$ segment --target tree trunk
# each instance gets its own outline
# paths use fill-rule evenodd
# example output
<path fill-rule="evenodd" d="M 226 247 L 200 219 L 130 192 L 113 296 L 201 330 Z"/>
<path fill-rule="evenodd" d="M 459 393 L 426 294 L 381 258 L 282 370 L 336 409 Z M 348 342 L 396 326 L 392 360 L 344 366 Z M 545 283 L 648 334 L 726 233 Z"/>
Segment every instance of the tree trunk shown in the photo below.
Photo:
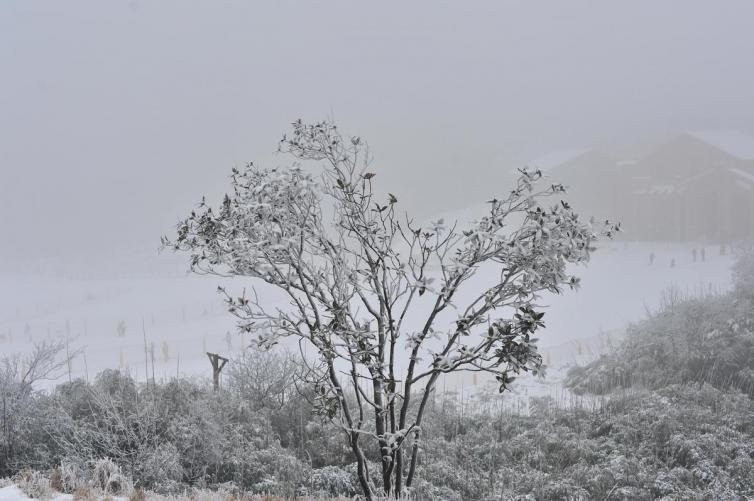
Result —
<path fill-rule="evenodd" d="M 221 371 L 227 363 L 228 359 L 223 357 L 216 354 L 207 352 L 207 355 L 211 363 L 213 370 L 213 389 L 216 393 L 219 390 L 220 376 Z"/>
<path fill-rule="evenodd" d="M 411 487 L 414 476 L 418 458 L 419 446 L 419 442 L 421 435 L 421 426 L 423 415 L 429 396 L 440 373 L 436 372 L 431 375 L 427 384 L 425 387 L 421 402 L 417 412 L 416 425 L 416 429 L 414 437 L 414 442 L 412 446 L 411 458 L 406 483 L 406 488 Z"/>
<path fill-rule="evenodd" d="M 363 492 L 365 497 L 366 501 L 373 501 L 374 497 L 372 490 L 367 467 L 366 459 L 358 443 L 359 435 L 358 437 L 358 432 L 351 432 L 349 439 L 352 450 L 357 460 L 357 475 Z"/>
<path fill-rule="evenodd" d="M 395 492 L 396 498 L 400 497 L 402 489 L 403 477 L 403 454 L 402 449 L 398 449 L 395 454 Z"/>
<path fill-rule="evenodd" d="M 382 438 L 378 439 L 380 451 L 380 457 L 383 481 L 383 488 L 386 495 L 390 495 L 392 488 L 392 477 L 391 452 L 387 441 L 384 437 L 386 432 L 383 396 L 383 385 L 382 380 L 378 378 L 373 379 L 374 402 L 376 406 L 375 411 L 375 427 L 377 436 Z"/>

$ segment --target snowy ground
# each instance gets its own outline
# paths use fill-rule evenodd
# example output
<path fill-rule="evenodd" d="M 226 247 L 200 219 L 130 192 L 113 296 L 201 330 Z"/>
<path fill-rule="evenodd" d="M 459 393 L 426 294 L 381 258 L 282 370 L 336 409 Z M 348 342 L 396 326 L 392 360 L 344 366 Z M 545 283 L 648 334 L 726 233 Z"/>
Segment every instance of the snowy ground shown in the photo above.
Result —
<path fill-rule="evenodd" d="M 70 349 L 81 348 L 84 353 L 72 363 L 71 377 L 92 377 L 104 368 L 123 368 L 142 381 L 145 375 L 145 338 L 150 360 L 154 351 L 155 378 L 169 378 L 176 375 L 208 375 L 210 367 L 205 352 L 210 351 L 232 356 L 238 354 L 247 341 L 234 332 L 234 320 L 225 310 L 216 289 L 221 282 L 217 277 L 190 276 L 178 271 L 185 269 L 184 256 L 146 255 L 143 268 L 151 271 L 136 278 L 107 278 L 107 272 L 96 278 L 82 279 L 58 276 L 48 273 L 25 274 L 6 272 L 0 275 L 0 350 L 4 354 L 26 352 L 33 341 L 60 336 L 70 338 Z M 673 287 L 685 295 L 727 290 L 730 283 L 730 255 L 720 256 L 717 247 L 706 247 L 706 262 L 692 262 L 692 245 L 612 243 L 596 252 L 588 267 L 575 270 L 582 278 L 582 289 L 559 296 L 544 297 L 541 302 L 546 308 L 547 328 L 540 337 L 543 356 L 554 370 L 544 384 L 557 384 L 559 369 L 566 364 L 591 358 L 617 340 L 626 325 L 643 317 L 648 309 L 655 309 L 669 288 Z M 476 385 L 471 376 L 449 378 L 444 383 L 446 391 L 459 390 Z M 226 280 L 224 284 L 239 293 L 245 284 L 242 280 Z M 124 336 L 118 335 L 118 324 L 126 325 Z M 276 302 L 282 299 L 270 293 L 267 300 Z M 649 265 L 649 253 L 655 253 L 654 265 Z"/>
<path fill-rule="evenodd" d="M 0 489 L 0 501 L 25 501 L 31 499 L 22 492 L 17 486 L 13 485 L 9 485 Z M 55 498 L 56 500 L 60 499 L 60 501 L 67 498 Z M 66 499 L 73 499 L 70 497 Z"/>
<path fill-rule="evenodd" d="M 0 489 L 0 501 L 28 501 L 37 498 L 31 498 L 22 492 L 22 491 L 17 485 L 10 485 Z M 72 501 L 75 497 L 70 494 L 65 494 L 57 493 L 52 497 L 46 499 L 49 501 Z M 126 501 L 127 498 L 118 496 L 109 496 L 108 499 L 115 501 Z"/>

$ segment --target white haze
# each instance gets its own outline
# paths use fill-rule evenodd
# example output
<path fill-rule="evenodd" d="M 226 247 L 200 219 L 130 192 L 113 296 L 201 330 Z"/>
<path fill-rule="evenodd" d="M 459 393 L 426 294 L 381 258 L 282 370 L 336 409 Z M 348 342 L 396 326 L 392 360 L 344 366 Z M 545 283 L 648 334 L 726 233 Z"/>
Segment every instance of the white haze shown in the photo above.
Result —
<path fill-rule="evenodd" d="M 230 169 L 252 160 L 274 166 L 276 143 L 292 120 L 335 119 L 343 132 L 362 135 L 371 143 L 378 190 L 395 193 L 403 207 L 421 220 L 441 214 L 465 214 L 465 209 L 508 190 L 509 171 L 549 152 L 603 146 L 617 148 L 693 130 L 734 130 L 754 135 L 753 3 L 747 1 L 603 2 L 591 1 L 383 2 L 369 5 L 346 2 L 33 1 L 7 0 L 0 5 L 0 243 L 0 335 L 16 334 L 3 350 L 28 348 L 23 332 L 27 323 L 37 336 L 66 333 L 89 346 L 89 370 L 118 366 L 121 350 L 128 366 L 141 367 L 143 319 L 151 343 L 169 342 L 173 355 L 181 349 L 204 370 L 205 337 L 211 349 L 221 349 L 232 323 L 214 292 L 217 280 L 183 277 L 186 259 L 156 254 L 160 235 L 172 233 L 176 222 L 205 194 L 213 201 L 227 188 Z M 712 256 L 705 265 L 690 263 L 691 245 L 619 242 L 604 251 L 584 274 L 584 291 L 552 301 L 546 346 L 620 329 L 656 305 L 663 290 L 675 284 L 685 291 L 727 288 L 729 257 Z M 113 341 L 119 320 L 128 323 L 128 339 Z M 657 267 L 645 266 L 650 252 L 658 254 Z M 162 369 L 172 375 L 175 358 Z"/>
<path fill-rule="evenodd" d="M 594 1 L 384 2 L 368 5 L 345 2 L 313 2 L 65 1 L 32 2 L 7 0 L 0 5 L 0 255 L 3 259 L 82 257 L 104 261 L 120 248 L 155 248 L 157 240 L 203 194 L 218 196 L 225 188 L 229 169 L 250 160 L 276 162 L 271 153 L 290 120 L 335 117 L 343 130 L 367 137 L 372 145 L 381 188 L 396 193 L 406 208 L 422 216 L 460 208 L 506 190 L 504 172 L 555 149 L 630 142 L 691 129 L 754 130 L 754 68 L 749 62 L 754 49 L 754 3 L 743 1 L 598 2 Z"/>

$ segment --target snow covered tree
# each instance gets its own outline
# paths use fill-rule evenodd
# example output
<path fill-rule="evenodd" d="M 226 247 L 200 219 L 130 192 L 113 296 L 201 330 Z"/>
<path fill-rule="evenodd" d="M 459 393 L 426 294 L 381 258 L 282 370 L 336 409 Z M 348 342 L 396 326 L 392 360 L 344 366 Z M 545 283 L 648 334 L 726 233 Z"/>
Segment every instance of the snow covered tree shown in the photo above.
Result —
<path fill-rule="evenodd" d="M 282 409 L 291 396 L 295 394 L 295 376 L 301 365 L 295 357 L 286 353 L 282 354 L 270 351 L 260 352 L 255 350 L 244 352 L 230 363 L 227 377 L 228 381 L 227 386 L 244 399 L 256 411 L 263 409 Z"/>
<path fill-rule="evenodd" d="M 8 474 L 17 460 L 18 448 L 24 443 L 23 428 L 27 425 L 34 413 L 35 386 L 42 381 L 51 381 L 61 377 L 70 361 L 80 352 L 66 353 L 66 340 L 44 341 L 34 344 L 30 352 L 24 355 L 12 354 L 0 357 L 0 477 Z"/>
<path fill-rule="evenodd" d="M 598 237 L 618 230 L 611 222 L 597 225 L 582 220 L 565 201 L 544 205 L 544 199 L 564 193 L 562 185 L 544 183 L 540 171 L 522 170 L 513 190 L 501 198 L 489 201 L 489 213 L 464 229 L 438 221 L 425 226 L 400 213 L 395 195 L 380 196 L 373 190 L 374 174 L 367 145 L 360 137 L 343 137 L 332 122 L 308 124 L 298 120 L 279 144 L 279 153 L 293 157 L 290 167 L 267 169 L 251 164 L 232 172 L 232 191 L 215 210 L 203 203 L 178 225 L 175 239 L 162 238 L 164 246 L 189 253 L 191 269 L 198 273 L 247 277 L 283 293 L 290 304 L 285 308 L 270 306 L 254 286 L 239 295 L 220 289 L 242 332 L 255 333 L 259 347 L 270 347 L 288 336 L 314 348 L 316 359 L 309 357 L 308 374 L 316 389 L 318 411 L 340 425 L 357 462 L 359 481 L 367 500 L 375 497 L 365 454 L 370 440 L 377 444 L 381 465 L 381 489 L 396 496 L 414 482 L 427 403 L 441 374 L 465 371 L 493 373 L 502 392 L 509 387 L 516 373 L 541 369 L 534 333 L 543 326 L 543 314 L 536 305 L 539 294 L 577 287 L 579 279 L 569 274 L 568 264 L 587 262 Z"/>

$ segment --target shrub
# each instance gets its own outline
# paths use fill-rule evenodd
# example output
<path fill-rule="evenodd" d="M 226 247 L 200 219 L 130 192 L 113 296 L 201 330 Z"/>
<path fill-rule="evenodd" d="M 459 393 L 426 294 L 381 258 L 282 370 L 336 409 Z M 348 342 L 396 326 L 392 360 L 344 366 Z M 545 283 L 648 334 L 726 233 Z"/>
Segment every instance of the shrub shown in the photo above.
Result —
<path fill-rule="evenodd" d="M 92 482 L 95 488 L 107 494 L 120 495 L 127 493 L 132 489 L 131 483 L 127 476 L 122 473 L 119 466 L 109 459 L 105 458 L 97 461 L 94 465 Z"/>
<path fill-rule="evenodd" d="M 140 484 L 151 486 L 155 491 L 168 493 L 175 491 L 175 485 L 183 480 L 184 474 L 184 469 L 181 463 L 181 457 L 179 452 L 175 445 L 168 442 L 146 453 L 144 458 L 139 463 L 136 473 L 136 477 Z"/>
<path fill-rule="evenodd" d="M 144 490 L 140 488 L 133 490 L 133 492 L 128 496 L 128 501 L 146 501 L 147 499 L 146 494 Z"/>
<path fill-rule="evenodd" d="M 60 486 L 59 491 L 65 493 L 73 493 L 80 487 L 85 486 L 90 479 L 90 474 L 84 465 L 72 459 L 67 458 L 62 461 L 57 469 L 60 473 Z"/>
<path fill-rule="evenodd" d="M 313 470 L 311 474 L 311 478 L 310 482 L 313 493 L 321 496 L 328 495 L 339 496 L 337 495 L 351 496 L 355 495 L 357 491 L 357 487 L 350 473 L 336 466 L 326 466 L 322 468 Z"/>
<path fill-rule="evenodd" d="M 53 493 L 50 481 L 43 473 L 38 471 L 25 470 L 14 476 L 13 480 L 21 490 L 23 493 L 32 498 L 43 499 L 50 497 Z"/>

